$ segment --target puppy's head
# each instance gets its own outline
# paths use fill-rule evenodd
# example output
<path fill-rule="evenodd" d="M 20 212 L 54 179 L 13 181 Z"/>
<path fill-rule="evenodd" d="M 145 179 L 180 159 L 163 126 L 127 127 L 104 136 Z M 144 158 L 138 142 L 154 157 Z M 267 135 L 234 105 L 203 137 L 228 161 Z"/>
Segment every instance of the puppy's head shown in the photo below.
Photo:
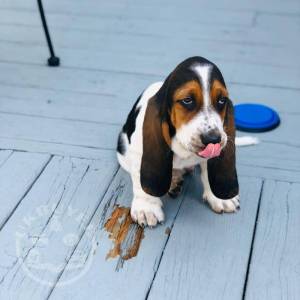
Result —
<path fill-rule="evenodd" d="M 186 60 L 176 67 L 176 68 L 168 77 L 164 83 L 157 96 L 162 108 L 163 127 L 169 127 L 163 131 L 167 141 L 168 140 L 173 151 L 182 158 L 189 157 L 192 153 L 205 158 L 210 158 L 219 155 L 222 148 L 226 146 L 229 137 L 226 131 L 227 124 L 226 119 L 229 112 L 233 112 L 227 108 L 232 105 L 228 97 L 228 92 L 222 74 L 216 65 L 205 59 L 200 57 L 194 57 Z"/>
<path fill-rule="evenodd" d="M 141 184 L 145 192 L 154 196 L 160 196 L 166 193 L 171 185 L 173 153 L 184 159 L 196 154 L 205 159 L 221 156 L 226 170 L 233 170 L 232 174 L 236 177 L 235 168 L 234 139 L 235 133 L 232 102 L 231 104 L 223 77 L 217 66 L 202 57 L 192 57 L 179 64 L 176 68 L 167 78 L 155 96 L 150 99 L 147 106 L 143 128 L 143 152 L 141 168 Z M 223 166 L 219 167 L 219 173 L 226 174 L 221 170 Z M 225 147 L 229 141 L 232 148 Z M 225 156 L 226 148 L 229 154 Z M 214 169 L 209 165 L 209 170 Z"/>

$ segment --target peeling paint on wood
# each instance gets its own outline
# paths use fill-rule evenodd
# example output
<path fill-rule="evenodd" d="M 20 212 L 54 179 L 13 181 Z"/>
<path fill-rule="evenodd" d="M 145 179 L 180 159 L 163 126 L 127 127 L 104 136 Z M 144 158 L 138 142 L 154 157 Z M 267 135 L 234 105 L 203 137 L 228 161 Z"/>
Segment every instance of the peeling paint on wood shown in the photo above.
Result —
<path fill-rule="evenodd" d="M 105 224 L 104 227 L 109 234 L 109 238 L 113 241 L 113 248 L 107 253 L 106 259 L 110 258 L 114 258 L 120 256 L 121 260 L 119 266 L 122 266 L 124 260 L 130 259 L 136 256 L 140 247 L 141 241 L 144 237 L 144 229 L 136 224 L 131 218 L 130 213 L 130 208 L 124 207 L 116 206 L 110 217 Z"/>

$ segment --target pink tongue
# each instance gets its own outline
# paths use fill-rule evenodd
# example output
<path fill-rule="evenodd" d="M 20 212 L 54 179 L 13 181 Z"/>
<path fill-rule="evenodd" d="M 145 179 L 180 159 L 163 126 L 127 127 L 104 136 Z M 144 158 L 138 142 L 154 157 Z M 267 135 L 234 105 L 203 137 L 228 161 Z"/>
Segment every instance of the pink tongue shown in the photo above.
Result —
<path fill-rule="evenodd" d="M 210 143 L 205 148 L 205 149 L 199 152 L 198 151 L 198 155 L 204 158 L 211 158 L 219 156 L 221 152 L 221 147 L 219 143 L 218 144 L 214 144 Z"/>

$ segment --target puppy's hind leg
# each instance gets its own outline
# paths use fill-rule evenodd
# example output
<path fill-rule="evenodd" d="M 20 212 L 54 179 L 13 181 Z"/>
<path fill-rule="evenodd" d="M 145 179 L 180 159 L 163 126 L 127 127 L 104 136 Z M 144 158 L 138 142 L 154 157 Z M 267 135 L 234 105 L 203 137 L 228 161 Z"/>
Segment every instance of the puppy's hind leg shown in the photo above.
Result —
<path fill-rule="evenodd" d="M 172 179 L 170 188 L 168 192 L 168 194 L 171 198 L 175 198 L 178 197 L 182 190 L 182 188 L 184 180 L 184 175 L 186 172 L 186 170 L 184 169 L 173 169 L 172 172 Z"/>

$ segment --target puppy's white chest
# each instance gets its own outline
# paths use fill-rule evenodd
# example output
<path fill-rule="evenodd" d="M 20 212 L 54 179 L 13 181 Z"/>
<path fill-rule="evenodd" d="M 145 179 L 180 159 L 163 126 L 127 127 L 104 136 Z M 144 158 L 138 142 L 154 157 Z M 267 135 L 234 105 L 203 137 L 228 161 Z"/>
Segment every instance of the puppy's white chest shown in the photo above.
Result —
<path fill-rule="evenodd" d="M 173 168 L 176 169 L 182 169 L 192 167 L 196 165 L 199 165 L 202 160 L 201 158 L 193 154 L 192 153 L 189 157 L 185 158 L 184 159 L 179 157 L 178 155 L 174 154 L 173 161 Z"/>

